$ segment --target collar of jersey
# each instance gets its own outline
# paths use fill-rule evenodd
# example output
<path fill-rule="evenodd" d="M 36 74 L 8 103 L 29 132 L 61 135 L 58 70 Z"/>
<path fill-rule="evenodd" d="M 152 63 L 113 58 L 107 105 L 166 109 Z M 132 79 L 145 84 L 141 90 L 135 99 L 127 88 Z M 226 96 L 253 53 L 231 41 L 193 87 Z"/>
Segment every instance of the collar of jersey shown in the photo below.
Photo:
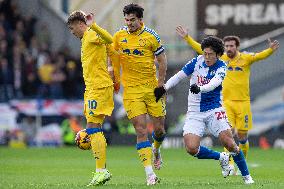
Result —
<path fill-rule="evenodd" d="M 145 27 L 144 23 L 143 23 L 141 28 L 138 30 L 134 32 L 130 33 L 128 28 L 127 26 L 127 30 L 128 34 L 139 35 L 143 33 L 145 28 Z"/>
<path fill-rule="evenodd" d="M 83 34 L 83 38 L 82 36 L 81 41 L 83 41 L 85 36 L 86 36 L 88 31 L 92 29 L 89 27 L 88 27 Z"/>

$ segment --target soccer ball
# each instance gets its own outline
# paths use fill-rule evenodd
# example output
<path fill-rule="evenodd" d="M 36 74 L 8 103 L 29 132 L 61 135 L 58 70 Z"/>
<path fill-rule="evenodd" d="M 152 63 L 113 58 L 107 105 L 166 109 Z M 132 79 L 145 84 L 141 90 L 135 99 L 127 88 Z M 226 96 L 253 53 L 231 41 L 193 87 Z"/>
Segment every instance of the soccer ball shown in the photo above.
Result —
<path fill-rule="evenodd" d="M 87 150 L 91 149 L 91 142 L 90 137 L 87 133 L 85 128 L 84 130 L 80 130 L 76 135 L 75 140 L 76 145 L 81 149 L 83 150 Z"/>

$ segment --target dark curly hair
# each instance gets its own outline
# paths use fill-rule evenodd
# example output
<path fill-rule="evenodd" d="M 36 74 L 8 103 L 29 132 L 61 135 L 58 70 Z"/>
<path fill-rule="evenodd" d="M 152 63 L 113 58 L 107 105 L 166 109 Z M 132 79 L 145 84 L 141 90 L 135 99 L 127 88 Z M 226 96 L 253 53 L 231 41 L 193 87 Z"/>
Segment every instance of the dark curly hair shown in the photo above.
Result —
<path fill-rule="evenodd" d="M 211 36 L 204 38 L 201 43 L 201 47 L 203 51 L 206 48 L 210 47 L 217 55 L 222 56 L 224 52 L 224 45 L 223 41 L 219 38 L 214 36 Z"/>
<path fill-rule="evenodd" d="M 124 17 L 127 14 L 134 14 L 139 18 L 141 18 L 139 19 L 143 18 L 143 12 L 144 10 L 140 5 L 131 3 L 131 4 L 125 6 L 123 10 Z"/>

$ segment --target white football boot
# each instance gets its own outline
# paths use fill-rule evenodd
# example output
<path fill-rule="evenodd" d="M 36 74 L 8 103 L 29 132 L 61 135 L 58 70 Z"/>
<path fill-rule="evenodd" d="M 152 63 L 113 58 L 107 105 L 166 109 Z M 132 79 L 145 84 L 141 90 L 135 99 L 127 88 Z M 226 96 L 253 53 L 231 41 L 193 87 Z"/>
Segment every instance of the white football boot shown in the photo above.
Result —
<path fill-rule="evenodd" d="M 232 167 L 229 163 L 230 154 L 225 152 L 221 152 L 223 153 L 220 153 L 220 158 L 219 158 L 221 169 L 222 167 L 222 174 L 224 178 L 225 178 L 231 174 L 234 170 L 233 165 Z"/>

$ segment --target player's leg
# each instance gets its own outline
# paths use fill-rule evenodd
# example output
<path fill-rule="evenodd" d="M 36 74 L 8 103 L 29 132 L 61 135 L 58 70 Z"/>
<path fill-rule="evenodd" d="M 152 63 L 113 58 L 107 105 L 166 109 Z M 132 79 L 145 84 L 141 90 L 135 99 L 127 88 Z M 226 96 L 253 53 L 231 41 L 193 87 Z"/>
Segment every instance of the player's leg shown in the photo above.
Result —
<path fill-rule="evenodd" d="M 232 152 L 232 156 L 240 171 L 246 184 L 250 184 L 254 183 L 254 182 L 250 175 L 246 162 L 243 152 L 239 148 L 235 142 L 233 138 L 232 133 L 230 129 L 222 131 L 219 135 L 219 138 L 222 144 L 231 152 Z"/>
<path fill-rule="evenodd" d="M 88 186 L 95 185 L 101 185 L 110 180 L 111 176 L 109 172 L 106 168 L 106 146 L 107 146 L 105 138 L 101 127 L 101 123 L 87 123 L 87 127 L 86 132 L 90 135 L 91 143 L 91 147 L 93 154 L 94 157 L 96 161 L 96 170 L 92 179 Z M 97 116 L 96 120 L 103 120 L 105 116 Z"/>
<path fill-rule="evenodd" d="M 165 118 L 163 117 L 152 117 L 153 122 L 154 126 L 152 135 L 153 141 L 153 146 L 155 149 L 159 149 L 165 137 L 166 132 L 165 131 L 164 124 Z"/>
<path fill-rule="evenodd" d="M 210 149 L 204 146 L 200 146 L 200 140 L 203 135 L 204 135 L 206 124 L 205 126 L 204 120 L 204 116 L 203 118 L 204 113 L 188 113 L 187 116 L 183 130 L 184 141 L 187 152 L 191 155 L 198 158 L 199 159 L 212 159 L 219 160 L 221 155 L 219 152 Z"/>
<path fill-rule="evenodd" d="M 235 142 L 233 138 L 232 132 L 229 124 L 227 120 L 226 111 L 222 108 L 218 108 L 213 111 L 212 115 L 210 120 L 209 127 L 208 127 L 210 131 L 213 135 L 218 137 L 224 147 L 230 152 L 231 152 L 232 156 L 240 171 L 246 184 L 250 184 L 254 182 L 253 181 L 249 173 L 245 159 L 243 153 L 239 148 Z"/>
<path fill-rule="evenodd" d="M 161 169 L 163 163 L 161 153 L 160 146 L 161 148 L 162 143 L 164 140 L 166 132 L 165 133 L 164 122 L 165 118 L 163 117 L 152 117 L 153 121 L 154 127 L 152 134 L 153 143 L 152 144 L 153 162 L 154 168 L 158 170 Z"/>
<path fill-rule="evenodd" d="M 250 184 L 255 183 L 250 175 L 246 162 L 243 152 L 239 148 L 235 142 L 233 138 L 232 132 L 230 128 L 229 130 L 229 124 L 223 119 L 220 120 L 215 120 L 215 125 L 219 125 L 219 134 L 218 132 L 214 133 L 214 135 L 218 134 L 218 137 L 224 147 L 230 152 L 231 152 L 233 158 L 239 169 L 244 180 L 245 184 Z M 226 125 L 227 123 L 227 127 Z"/>
<path fill-rule="evenodd" d="M 226 114 L 229 122 L 232 128 L 232 131 L 234 131 L 236 126 L 236 113 L 235 109 L 238 109 L 238 104 L 234 103 L 234 101 L 227 100 L 223 103 L 225 110 Z M 229 163 L 232 169 L 234 169 L 234 161 L 232 157 L 230 155 L 230 158 Z M 224 146 L 224 151 L 226 152 L 230 152 L 225 148 Z M 230 173 L 232 174 L 231 175 L 235 174 L 234 173 L 234 171 Z"/>
<path fill-rule="evenodd" d="M 152 185 L 157 183 L 158 179 L 155 174 L 153 170 L 151 162 L 152 154 L 152 149 L 150 141 L 148 139 L 148 133 L 146 125 L 146 116 L 147 112 L 146 105 L 143 98 L 145 94 L 144 87 L 142 86 L 138 86 L 134 87 L 129 87 L 124 89 L 124 99 L 123 101 L 125 110 L 126 110 L 128 118 L 129 119 L 131 120 L 134 126 L 136 132 L 137 138 L 137 142 L 136 146 L 138 154 L 142 164 L 143 164 L 145 170 L 147 181 L 147 185 Z"/>
<path fill-rule="evenodd" d="M 162 162 L 163 163 L 161 154 L 160 147 L 161 146 L 166 134 L 164 126 L 166 112 L 165 105 L 165 97 L 160 99 L 157 103 L 155 100 L 155 97 L 153 92 L 154 88 L 152 87 L 148 87 L 150 88 L 146 88 L 147 92 L 147 100 L 145 100 L 147 105 L 147 111 L 148 113 L 151 117 L 153 121 L 154 129 L 152 135 L 153 142 L 152 146 L 153 154 L 153 162 L 154 168 L 159 170 L 162 166 Z"/>
<path fill-rule="evenodd" d="M 184 140 L 185 146 L 187 153 L 188 153 L 193 156 L 198 158 L 199 159 L 212 159 L 219 160 L 220 156 L 220 153 L 216 151 L 214 151 L 204 146 L 200 146 L 200 142 L 201 138 L 200 136 L 193 134 L 189 133 L 184 135 Z"/>
<path fill-rule="evenodd" d="M 96 160 L 96 171 L 94 174 L 93 178 L 89 184 L 90 185 L 99 185 L 103 184 L 111 178 L 111 174 L 109 172 L 106 168 L 106 146 L 107 146 L 105 137 L 102 130 L 102 124 L 106 115 L 111 115 L 114 106 L 113 99 L 113 90 L 112 86 L 106 88 L 94 91 L 89 94 L 85 94 L 84 111 L 87 121 L 87 125 L 86 132 L 90 135 L 91 143 L 91 147 L 93 155 Z"/>
<path fill-rule="evenodd" d="M 242 150 L 246 158 L 249 150 L 249 147 L 248 132 L 252 127 L 252 115 L 249 101 L 242 101 L 244 102 L 240 102 L 240 109 L 236 124 L 237 124 L 236 129 L 237 127 L 237 135 L 240 149 Z"/>
<path fill-rule="evenodd" d="M 238 136 L 239 147 L 243 152 L 246 159 L 247 159 L 247 155 L 249 150 L 249 144 L 248 135 L 247 131 L 239 130 L 238 131 L 237 137 Z"/>
<path fill-rule="evenodd" d="M 143 114 L 133 117 L 131 120 L 135 128 L 137 136 L 137 143 L 136 147 L 139 155 L 140 160 L 144 167 L 147 179 L 147 185 L 153 185 L 157 183 L 159 181 L 153 170 L 151 162 L 152 152 L 151 144 L 149 140 L 148 139 L 148 133 L 146 123 L 146 114 Z"/>
<path fill-rule="evenodd" d="M 191 155 L 198 158 L 199 159 L 210 159 L 219 160 L 222 168 L 222 172 L 224 176 L 224 177 L 228 176 L 230 172 L 228 166 L 229 158 L 229 154 L 224 152 L 221 153 L 208 148 L 204 146 L 200 146 L 200 141 L 201 137 L 197 135 L 189 133 L 188 133 L 184 135 L 184 141 L 187 152 Z"/>

